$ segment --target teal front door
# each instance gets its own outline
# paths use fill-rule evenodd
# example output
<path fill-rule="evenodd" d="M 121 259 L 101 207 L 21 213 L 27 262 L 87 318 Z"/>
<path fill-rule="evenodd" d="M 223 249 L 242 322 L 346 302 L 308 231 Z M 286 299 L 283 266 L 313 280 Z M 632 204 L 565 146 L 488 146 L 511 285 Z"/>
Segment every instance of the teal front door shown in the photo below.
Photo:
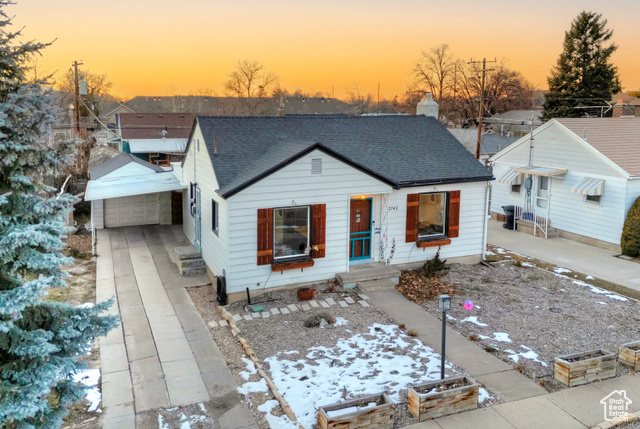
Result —
<path fill-rule="evenodd" d="M 372 217 L 372 198 L 365 199 L 350 200 L 350 243 L 349 260 L 369 259 L 371 257 Z"/>

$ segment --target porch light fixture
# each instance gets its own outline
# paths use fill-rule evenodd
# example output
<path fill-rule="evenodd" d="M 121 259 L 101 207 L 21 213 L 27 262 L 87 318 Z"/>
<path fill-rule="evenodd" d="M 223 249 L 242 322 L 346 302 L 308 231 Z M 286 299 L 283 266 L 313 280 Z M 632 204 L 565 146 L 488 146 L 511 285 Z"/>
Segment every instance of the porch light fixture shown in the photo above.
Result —
<path fill-rule="evenodd" d="M 438 304 L 439 308 L 442 312 L 442 323 L 441 346 L 441 379 L 444 379 L 445 371 L 445 356 L 446 334 L 446 314 L 451 308 L 451 296 L 446 294 L 438 295 Z"/>

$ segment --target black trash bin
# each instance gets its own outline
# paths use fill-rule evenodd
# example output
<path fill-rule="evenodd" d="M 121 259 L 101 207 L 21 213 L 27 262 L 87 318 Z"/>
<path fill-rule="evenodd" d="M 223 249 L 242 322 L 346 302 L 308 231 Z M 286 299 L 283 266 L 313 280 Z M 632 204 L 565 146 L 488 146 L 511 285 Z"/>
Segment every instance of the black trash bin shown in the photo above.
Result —
<path fill-rule="evenodd" d="M 503 228 L 511 230 L 515 230 L 516 229 L 515 222 L 515 206 L 511 205 L 506 205 L 508 206 L 501 206 L 504 211 L 506 219 L 506 221 L 503 225 Z"/>

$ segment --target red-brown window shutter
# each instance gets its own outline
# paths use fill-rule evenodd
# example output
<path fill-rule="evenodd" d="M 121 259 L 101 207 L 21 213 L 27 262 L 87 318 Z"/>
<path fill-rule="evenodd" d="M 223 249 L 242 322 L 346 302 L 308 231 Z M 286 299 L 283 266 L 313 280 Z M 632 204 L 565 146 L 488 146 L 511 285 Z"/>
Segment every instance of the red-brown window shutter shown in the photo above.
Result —
<path fill-rule="evenodd" d="M 418 227 L 419 205 L 419 194 L 407 194 L 407 209 L 406 232 L 406 242 L 416 242 L 418 237 Z"/>
<path fill-rule="evenodd" d="M 257 265 L 270 265 L 273 260 L 273 208 L 267 209 L 258 209 L 258 216 L 257 225 L 258 229 L 257 240 Z"/>
<path fill-rule="evenodd" d="M 448 228 L 448 238 L 454 238 L 459 236 L 459 228 L 460 206 L 460 191 L 451 191 L 449 194 L 449 205 Z"/>
<path fill-rule="evenodd" d="M 317 204 L 312 206 L 312 230 L 311 234 L 312 244 L 312 253 L 311 251 L 312 258 L 325 258 L 325 247 L 326 225 L 326 204 Z M 317 247 L 318 250 L 313 249 Z"/>

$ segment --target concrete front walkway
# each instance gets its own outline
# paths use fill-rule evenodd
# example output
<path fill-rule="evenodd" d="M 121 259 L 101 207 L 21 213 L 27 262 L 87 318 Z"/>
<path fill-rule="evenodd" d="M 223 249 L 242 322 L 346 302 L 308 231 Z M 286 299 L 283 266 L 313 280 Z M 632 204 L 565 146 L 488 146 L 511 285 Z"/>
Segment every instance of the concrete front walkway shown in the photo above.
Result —
<path fill-rule="evenodd" d="M 462 368 L 472 377 L 502 398 L 506 402 L 517 401 L 522 399 L 545 394 L 546 390 L 531 380 L 515 370 L 508 364 L 488 353 L 456 331 L 447 327 L 446 359 Z M 377 307 L 399 322 L 405 324 L 408 329 L 415 329 L 418 333 L 418 338 L 425 344 L 440 352 L 442 322 L 438 319 L 425 311 L 422 307 L 407 299 L 395 289 L 366 292 Z"/>
<path fill-rule="evenodd" d="M 240 402 L 235 382 L 208 330 L 184 288 L 188 286 L 208 284 L 207 276 L 180 277 L 170 255 L 174 247 L 185 243 L 180 228 L 168 226 L 157 227 L 133 227 L 98 231 L 97 295 L 99 301 L 113 297 L 117 301 L 111 311 L 119 311 L 122 323 L 119 328 L 100 341 L 103 378 L 102 383 L 105 428 L 133 428 L 141 424 L 141 416 L 146 411 L 163 407 L 171 407 L 211 401 L 216 404 L 215 418 L 221 427 L 236 428 L 255 427 L 255 423 L 248 408 Z"/>
<path fill-rule="evenodd" d="M 640 264 L 614 257 L 614 253 L 604 249 L 561 238 L 544 239 L 519 232 L 504 229 L 501 222 L 489 221 L 488 236 L 488 243 L 509 250 L 585 274 L 640 291 Z"/>

